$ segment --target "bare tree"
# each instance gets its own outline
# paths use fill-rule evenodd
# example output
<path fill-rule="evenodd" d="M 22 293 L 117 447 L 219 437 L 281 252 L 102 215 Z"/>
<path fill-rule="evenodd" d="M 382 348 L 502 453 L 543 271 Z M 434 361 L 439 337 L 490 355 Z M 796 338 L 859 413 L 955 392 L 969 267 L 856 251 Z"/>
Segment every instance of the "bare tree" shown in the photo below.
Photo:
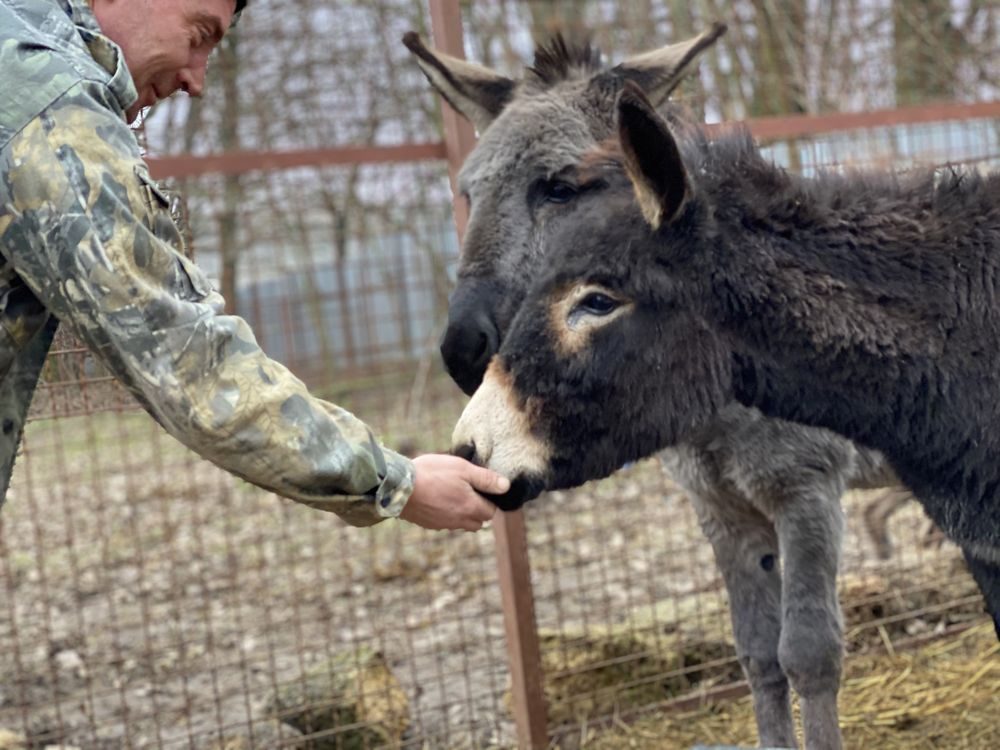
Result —
<path fill-rule="evenodd" d="M 899 105 L 911 105 L 933 100 L 952 100 L 958 88 L 959 62 L 963 53 L 964 41 L 959 29 L 951 24 L 951 0 L 896 0 L 893 4 L 893 57 L 896 100 Z"/>
<path fill-rule="evenodd" d="M 754 92 L 750 111 L 752 116 L 799 114 L 809 111 L 806 89 L 806 0 L 753 0 L 757 32 L 754 49 Z"/>

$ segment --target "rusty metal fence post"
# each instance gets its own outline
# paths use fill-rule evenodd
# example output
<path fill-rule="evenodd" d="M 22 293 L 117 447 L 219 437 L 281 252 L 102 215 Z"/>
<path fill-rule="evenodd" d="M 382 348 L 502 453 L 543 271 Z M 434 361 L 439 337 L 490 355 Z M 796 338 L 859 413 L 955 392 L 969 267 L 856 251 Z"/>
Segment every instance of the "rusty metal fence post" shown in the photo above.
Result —
<path fill-rule="evenodd" d="M 542 686 L 543 676 L 534 607 L 525 520 L 523 510 L 510 513 L 499 513 L 493 525 L 496 545 L 496 553 L 504 616 L 508 658 L 512 684 L 512 701 L 519 746 L 528 750 L 544 748 L 548 745 L 547 712 Z M 471 124 L 448 106 L 443 105 L 442 110 L 445 140 L 453 198 L 456 227 L 460 243 L 468 220 L 468 210 L 457 189 L 457 173 L 463 161 L 475 145 L 475 134 Z M 463 35 L 459 0 L 430 0 L 433 39 L 437 48 L 453 56 L 464 58 Z"/>

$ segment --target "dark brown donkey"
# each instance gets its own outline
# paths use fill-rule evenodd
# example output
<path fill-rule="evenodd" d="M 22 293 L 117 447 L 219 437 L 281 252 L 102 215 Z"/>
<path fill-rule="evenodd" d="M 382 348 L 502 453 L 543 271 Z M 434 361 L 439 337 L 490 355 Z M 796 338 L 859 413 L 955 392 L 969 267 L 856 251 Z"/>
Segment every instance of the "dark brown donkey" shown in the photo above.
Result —
<path fill-rule="evenodd" d="M 529 291 L 485 377 L 455 430 L 458 442 L 473 445 L 479 461 L 511 476 L 530 476 L 546 487 L 570 486 L 614 471 L 618 466 L 709 429 L 734 399 L 765 414 L 832 430 L 882 451 L 943 532 L 961 547 L 1000 634 L 1000 313 L 1000 175 L 947 169 L 898 175 L 882 172 L 794 177 L 764 159 L 744 130 L 709 139 L 701 129 L 658 114 L 640 88 L 627 83 L 616 105 L 618 141 L 586 155 L 560 176 L 576 198 L 546 207 L 541 233 L 548 269 Z M 784 601 L 785 610 L 801 608 L 812 596 L 800 591 Z M 829 477 L 829 466 L 811 462 L 803 471 Z M 814 642 L 816 634 L 799 630 L 795 636 Z"/>

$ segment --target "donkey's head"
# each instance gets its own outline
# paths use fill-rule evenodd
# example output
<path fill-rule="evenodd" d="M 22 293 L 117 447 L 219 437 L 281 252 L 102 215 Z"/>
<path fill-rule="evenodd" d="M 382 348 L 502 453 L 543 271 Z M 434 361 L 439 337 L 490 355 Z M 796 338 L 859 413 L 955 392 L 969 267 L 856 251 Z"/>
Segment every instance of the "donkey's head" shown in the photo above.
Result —
<path fill-rule="evenodd" d="M 650 454 L 687 437 L 706 424 L 733 396 L 732 353 L 702 315 L 710 304 L 711 253 L 718 241 L 714 212 L 725 207 L 710 207 L 699 186 L 716 156 L 695 127 L 672 121 L 686 136 L 680 143 L 637 86 L 628 84 L 618 101 L 619 137 L 562 173 L 577 197 L 573 202 L 546 205 L 536 209 L 547 269 L 530 288 L 485 378 L 456 427 L 454 441 L 465 454 L 529 487 L 568 487 L 609 474 L 627 462 Z"/>
<path fill-rule="evenodd" d="M 654 105 L 663 104 L 697 55 L 713 43 L 726 29 L 719 23 L 698 37 L 631 58 L 613 68 L 602 68 L 600 53 L 588 44 L 570 44 L 560 36 L 536 50 L 534 64 L 518 82 L 486 68 L 430 50 L 411 32 L 403 40 L 436 90 L 479 130 L 479 143 L 463 165 L 458 187 L 469 203 L 470 213 L 458 269 L 458 282 L 450 301 L 448 326 L 440 348 L 448 372 L 467 394 L 476 390 L 532 280 L 546 267 L 538 238 L 547 206 L 571 204 L 582 196 L 578 188 L 563 178 L 585 152 L 614 133 L 614 101 L 627 80 L 640 85 Z"/>

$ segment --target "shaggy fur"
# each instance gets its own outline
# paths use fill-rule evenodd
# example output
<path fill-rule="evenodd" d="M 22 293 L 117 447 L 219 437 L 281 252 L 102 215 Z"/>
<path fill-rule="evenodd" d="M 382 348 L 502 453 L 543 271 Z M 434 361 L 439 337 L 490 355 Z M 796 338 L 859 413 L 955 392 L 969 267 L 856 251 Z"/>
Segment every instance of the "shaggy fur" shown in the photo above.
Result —
<path fill-rule="evenodd" d="M 575 79 L 586 78 L 602 70 L 601 51 L 590 44 L 589 40 L 569 40 L 560 34 L 556 34 L 548 41 L 536 47 L 533 65 L 526 69 L 524 81 L 526 87 L 541 92 L 563 82 Z"/>

